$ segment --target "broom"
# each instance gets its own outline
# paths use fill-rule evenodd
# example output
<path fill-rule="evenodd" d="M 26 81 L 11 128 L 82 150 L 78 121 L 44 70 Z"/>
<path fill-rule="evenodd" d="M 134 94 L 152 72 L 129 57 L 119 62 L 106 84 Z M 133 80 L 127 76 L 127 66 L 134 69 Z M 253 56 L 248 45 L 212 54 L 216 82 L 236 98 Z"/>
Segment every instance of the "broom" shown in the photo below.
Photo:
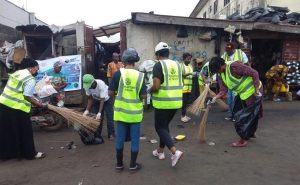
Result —
<path fill-rule="evenodd" d="M 224 111 L 227 111 L 229 107 L 228 106 L 223 100 L 219 99 L 217 99 L 216 102 Z M 211 97 L 213 97 L 217 95 L 210 89 L 209 88 L 208 92 Z"/>
<path fill-rule="evenodd" d="M 205 108 L 204 104 L 208 93 L 209 91 L 209 85 L 205 85 L 205 89 L 204 90 L 201 94 L 187 109 L 188 112 L 195 115 L 200 115 L 198 114 L 202 111 L 201 110 Z"/>
<path fill-rule="evenodd" d="M 207 107 L 204 111 L 200 124 L 199 129 L 200 143 L 205 143 L 206 141 L 206 126 L 209 110 L 209 106 L 207 106 Z"/>
<path fill-rule="evenodd" d="M 100 123 L 99 122 L 99 121 L 91 117 L 89 117 L 81 115 L 81 113 L 78 113 L 70 109 L 65 108 L 61 107 L 57 107 L 49 104 L 48 107 L 48 109 L 59 114 L 69 121 L 69 123 L 73 124 L 74 127 L 77 128 L 79 127 L 83 129 L 88 132 L 95 132 Z"/>

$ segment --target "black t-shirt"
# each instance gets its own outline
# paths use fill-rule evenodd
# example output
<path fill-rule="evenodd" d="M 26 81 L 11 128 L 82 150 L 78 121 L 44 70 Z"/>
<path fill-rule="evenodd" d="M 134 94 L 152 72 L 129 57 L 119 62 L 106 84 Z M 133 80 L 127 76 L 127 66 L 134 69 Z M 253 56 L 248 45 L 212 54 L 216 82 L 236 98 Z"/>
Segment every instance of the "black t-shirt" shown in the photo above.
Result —
<path fill-rule="evenodd" d="M 160 79 L 162 85 L 164 81 L 164 74 L 163 76 L 162 66 L 160 62 L 158 62 L 154 65 L 153 70 L 153 78 L 155 77 L 159 79 Z"/>
<path fill-rule="evenodd" d="M 118 71 L 115 72 L 111 80 L 111 82 L 109 86 L 109 90 L 112 91 L 118 91 L 119 83 L 121 77 L 121 73 L 119 69 Z M 147 88 L 144 81 L 143 80 L 141 89 L 140 91 L 140 95 L 139 93 L 140 97 L 142 95 L 146 95 L 147 93 Z"/>

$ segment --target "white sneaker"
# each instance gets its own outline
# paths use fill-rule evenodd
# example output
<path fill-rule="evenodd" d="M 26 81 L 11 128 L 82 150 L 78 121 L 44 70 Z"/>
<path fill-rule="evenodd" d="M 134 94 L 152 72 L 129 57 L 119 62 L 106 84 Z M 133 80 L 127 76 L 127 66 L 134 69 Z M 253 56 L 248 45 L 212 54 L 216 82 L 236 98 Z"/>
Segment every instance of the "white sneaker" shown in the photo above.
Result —
<path fill-rule="evenodd" d="M 178 150 L 177 149 L 174 155 L 172 153 L 171 157 L 172 167 L 173 167 L 178 163 L 181 158 L 183 154 L 183 152 Z"/>
<path fill-rule="evenodd" d="M 165 159 L 165 155 L 164 152 L 160 153 L 156 150 L 158 149 L 155 150 L 152 152 L 153 156 L 154 156 L 161 160 Z"/>
<path fill-rule="evenodd" d="M 188 121 L 191 119 L 190 117 L 186 116 L 185 116 Z"/>
<path fill-rule="evenodd" d="M 181 121 L 185 123 L 189 121 L 186 117 L 186 116 L 182 117 L 181 116 Z"/>

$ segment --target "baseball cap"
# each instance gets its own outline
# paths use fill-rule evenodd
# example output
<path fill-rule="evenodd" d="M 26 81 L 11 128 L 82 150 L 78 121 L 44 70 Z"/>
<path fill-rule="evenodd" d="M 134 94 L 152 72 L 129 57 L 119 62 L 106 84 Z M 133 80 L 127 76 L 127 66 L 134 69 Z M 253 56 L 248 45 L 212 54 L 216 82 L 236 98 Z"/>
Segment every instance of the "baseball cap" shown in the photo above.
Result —
<path fill-rule="evenodd" d="M 89 74 L 85 74 L 83 77 L 83 88 L 85 89 L 89 89 L 91 86 L 94 80 L 94 79 L 93 75 Z"/>
<path fill-rule="evenodd" d="M 159 42 L 156 46 L 155 48 L 155 52 L 159 51 L 163 49 L 169 49 L 172 47 L 169 47 L 167 43 L 163 42 Z"/>

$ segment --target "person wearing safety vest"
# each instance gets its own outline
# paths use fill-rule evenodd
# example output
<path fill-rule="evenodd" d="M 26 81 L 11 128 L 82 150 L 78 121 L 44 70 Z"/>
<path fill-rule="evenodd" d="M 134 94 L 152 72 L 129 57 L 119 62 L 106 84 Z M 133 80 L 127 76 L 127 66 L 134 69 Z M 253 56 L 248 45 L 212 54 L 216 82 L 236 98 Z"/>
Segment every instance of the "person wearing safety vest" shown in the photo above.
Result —
<path fill-rule="evenodd" d="M 27 58 L 22 60 L 21 67 L 22 69 L 15 72 L 9 75 L 8 81 L 0 97 L 0 159 L 5 160 L 16 158 L 21 160 L 22 158 L 31 160 L 32 159 L 42 158 L 46 155 L 41 152 L 36 152 L 33 137 L 32 124 L 30 118 L 31 105 L 33 105 L 44 108 L 47 108 L 47 105 L 35 99 L 33 96 L 35 89 L 35 80 L 34 76 L 36 76 L 39 69 L 38 63 L 32 59 Z"/>
<path fill-rule="evenodd" d="M 181 121 L 185 123 L 189 121 L 191 118 L 186 115 L 186 111 L 188 102 L 192 91 L 192 78 L 196 73 L 197 72 L 193 72 L 193 68 L 190 63 L 192 58 L 192 55 L 189 53 L 183 53 L 182 59 L 183 57 L 183 62 L 181 63 L 183 80 L 183 87 L 182 108 Z"/>
<path fill-rule="evenodd" d="M 218 99 L 225 95 L 229 89 L 235 92 L 237 95 L 234 107 L 234 113 L 242 109 L 250 106 L 254 104 L 261 95 L 262 90 L 261 83 L 259 80 L 259 76 L 257 71 L 246 65 L 242 64 L 238 62 L 232 62 L 226 63 L 222 58 L 218 57 L 213 57 L 209 63 L 209 67 L 212 73 L 218 73 L 220 92 L 212 99 L 212 103 L 216 102 L 216 99 Z M 260 111 L 255 119 L 252 124 L 253 131 L 250 133 L 248 138 L 242 138 L 238 141 L 231 144 L 231 146 L 236 147 L 243 147 L 247 145 L 247 140 L 251 138 L 251 137 L 255 137 L 255 132 L 257 128 L 259 118 L 262 117 L 262 109 L 260 106 Z"/>
<path fill-rule="evenodd" d="M 225 61 L 225 63 L 227 63 L 231 61 L 235 62 L 239 62 L 245 64 L 245 65 L 249 65 L 248 62 L 248 58 L 246 54 L 240 49 L 236 49 L 234 43 L 230 43 L 232 42 L 228 43 L 227 43 L 225 47 L 225 51 L 222 57 Z M 235 121 L 233 119 L 233 113 L 234 97 L 235 99 L 234 93 L 230 90 L 228 90 L 227 97 L 227 101 L 229 108 L 229 115 L 224 119 L 229 120 Z"/>
<path fill-rule="evenodd" d="M 201 94 L 204 90 L 205 85 L 206 83 L 210 83 L 212 79 L 211 78 L 211 74 L 209 68 L 209 62 L 206 62 L 202 67 L 199 73 L 198 80 L 199 87 L 200 93 Z"/>
<path fill-rule="evenodd" d="M 116 132 L 116 141 L 115 145 L 116 149 L 116 155 L 117 163 L 115 168 L 118 172 L 122 171 L 124 167 L 123 162 L 123 153 L 124 143 L 127 136 L 130 135 L 131 143 L 131 159 L 129 168 L 130 172 L 135 172 L 141 169 L 141 164 L 136 162 L 139 150 L 140 130 L 140 124 L 143 118 L 143 105 L 142 100 L 147 98 L 147 89 L 144 80 L 144 74 L 134 69 L 134 64 L 139 61 L 140 58 L 137 52 L 134 48 L 129 48 L 123 52 L 122 56 L 122 60 L 125 64 L 125 68 L 122 68 L 115 73 L 112 78 L 111 82 L 109 86 L 109 96 L 113 97 L 115 98 L 114 107 L 114 120 L 117 126 Z"/>
<path fill-rule="evenodd" d="M 177 150 L 171 137 L 169 133 L 169 125 L 171 121 L 176 113 L 176 111 L 182 107 L 182 94 L 183 86 L 182 73 L 182 69 L 179 63 L 175 61 L 168 59 L 169 55 L 169 50 L 170 48 L 167 43 L 161 42 L 155 46 L 155 52 L 156 58 L 158 62 L 154 65 L 153 72 L 153 85 L 148 91 L 152 93 L 152 101 L 154 109 L 155 125 L 155 129 L 160 139 L 159 147 L 152 152 L 153 156 L 154 156 L 161 160 L 165 158 L 164 149 L 166 145 L 171 152 L 171 164 L 173 168 L 181 158 L 184 152 Z"/>

